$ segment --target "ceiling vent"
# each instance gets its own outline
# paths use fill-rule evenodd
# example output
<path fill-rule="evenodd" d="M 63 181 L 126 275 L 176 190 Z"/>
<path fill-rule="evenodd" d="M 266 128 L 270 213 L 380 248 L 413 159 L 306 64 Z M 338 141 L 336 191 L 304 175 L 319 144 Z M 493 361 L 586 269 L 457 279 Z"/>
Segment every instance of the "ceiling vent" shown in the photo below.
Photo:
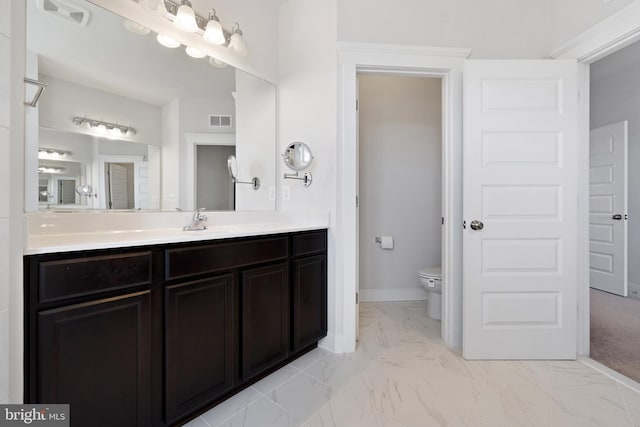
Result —
<path fill-rule="evenodd" d="M 232 127 L 232 117 L 229 115 L 209 115 L 209 127 L 216 128 L 228 128 Z"/>
<path fill-rule="evenodd" d="M 69 22 L 81 26 L 86 26 L 90 16 L 90 12 L 86 9 L 66 0 L 37 0 L 37 5 L 39 10 L 47 14 L 52 15 L 67 22 Z"/>

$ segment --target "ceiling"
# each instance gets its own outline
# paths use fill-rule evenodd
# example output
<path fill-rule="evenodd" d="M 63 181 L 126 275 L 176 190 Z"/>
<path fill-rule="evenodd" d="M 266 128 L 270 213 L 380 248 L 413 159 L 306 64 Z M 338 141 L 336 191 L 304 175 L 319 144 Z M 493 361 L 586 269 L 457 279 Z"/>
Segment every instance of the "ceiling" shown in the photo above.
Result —
<path fill-rule="evenodd" d="M 39 73 L 109 92 L 154 105 L 163 105 L 178 97 L 204 97 L 229 96 L 235 85 L 235 71 L 232 67 L 220 68 L 211 67 L 206 59 L 195 59 L 186 55 L 183 47 L 168 49 L 157 43 L 153 32 L 145 36 L 136 35 L 125 29 L 123 18 L 83 0 L 63 0 L 68 3 L 79 6 L 89 11 L 90 17 L 85 27 L 64 20 L 52 14 L 43 12 L 36 7 L 37 0 L 27 0 L 27 49 L 39 54 Z"/>

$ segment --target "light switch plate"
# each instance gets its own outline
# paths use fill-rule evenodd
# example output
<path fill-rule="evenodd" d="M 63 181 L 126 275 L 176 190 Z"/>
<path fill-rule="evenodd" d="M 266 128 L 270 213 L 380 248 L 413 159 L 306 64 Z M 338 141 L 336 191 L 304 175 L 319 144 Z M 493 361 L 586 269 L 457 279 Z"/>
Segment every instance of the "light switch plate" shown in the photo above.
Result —
<path fill-rule="evenodd" d="M 283 200 L 288 201 L 286 200 L 290 200 L 290 187 L 288 186 L 283 186 Z"/>
<path fill-rule="evenodd" d="M 276 190 L 274 186 L 269 186 L 269 199 L 270 201 L 274 201 L 276 198 Z"/>

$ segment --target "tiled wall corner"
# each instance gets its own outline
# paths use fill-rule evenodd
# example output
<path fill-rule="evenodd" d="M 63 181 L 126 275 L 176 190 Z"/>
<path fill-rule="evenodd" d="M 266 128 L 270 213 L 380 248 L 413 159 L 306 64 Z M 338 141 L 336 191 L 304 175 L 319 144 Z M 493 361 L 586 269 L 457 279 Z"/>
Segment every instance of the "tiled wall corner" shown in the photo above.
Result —
<path fill-rule="evenodd" d="M 8 332 L 9 328 L 9 309 L 0 310 L 0 402 L 7 402 L 9 399 L 9 338 Z"/>

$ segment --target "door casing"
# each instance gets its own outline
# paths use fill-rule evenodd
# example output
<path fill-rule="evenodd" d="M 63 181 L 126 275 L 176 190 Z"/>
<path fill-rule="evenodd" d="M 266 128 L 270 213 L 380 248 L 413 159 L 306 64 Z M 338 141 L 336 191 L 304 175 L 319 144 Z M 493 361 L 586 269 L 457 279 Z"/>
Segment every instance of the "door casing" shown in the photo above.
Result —
<path fill-rule="evenodd" d="M 337 331 L 333 348 L 337 352 L 355 352 L 356 338 L 356 308 L 355 301 L 357 277 L 357 211 L 356 206 L 357 184 L 357 115 L 356 108 L 357 74 L 362 72 L 414 76 L 418 75 L 442 78 L 443 198 L 443 251 L 442 255 L 443 287 L 442 338 L 446 345 L 452 348 L 461 348 L 462 340 L 462 124 L 462 70 L 464 61 L 471 53 L 470 49 L 446 48 L 434 48 L 394 45 L 377 45 L 358 43 L 339 43 L 339 110 L 337 160 L 337 186 L 336 191 L 338 195 L 336 245 L 336 288 L 343 291 L 336 295 L 336 317 Z"/>

